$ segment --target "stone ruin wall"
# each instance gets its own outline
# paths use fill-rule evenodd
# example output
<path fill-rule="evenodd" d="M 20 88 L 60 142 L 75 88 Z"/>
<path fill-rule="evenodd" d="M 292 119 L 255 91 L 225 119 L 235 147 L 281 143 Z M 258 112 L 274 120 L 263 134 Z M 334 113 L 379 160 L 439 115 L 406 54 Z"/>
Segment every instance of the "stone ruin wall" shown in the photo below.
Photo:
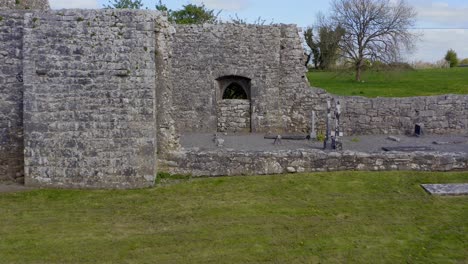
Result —
<path fill-rule="evenodd" d="M 155 29 L 162 18 L 160 13 L 141 11 L 111 10 L 85 11 L 81 9 L 48 12 L 30 13 L 25 16 L 24 57 L 23 61 L 25 85 L 24 102 L 25 156 L 26 184 L 44 186 L 130 188 L 152 186 L 156 173 L 156 65 L 155 61 L 156 47 Z"/>
<path fill-rule="evenodd" d="M 346 135 L 373 134 L 409 134 L 413 132 L 415 123 L 423 123 L 427 133 L 441 134 L 448 133 L 464 134 L 468 132 L 468 95 L 450 95 L 406 98 L 378 98 L 348 97 L 331 95 L 318 88 L 310 88 L 306 78 L 302 43 L 297 28 L 293 25 L 264 26 L 242 25 L 208 25 L 178 26 L 173 45 L 174 53 L 172 58 L 174 94 L 173 99 L 176 125 L 181 133 L 194 132 L 216 132 L 217 124 L 224 120 L 226 114 L 220 112 L 217 106 L 221 97 L 217 77 L 236 75 L 251 79 L 251 88 L 252 132 L 269 133 L 306 133 L 310 131 L 311 114 L 314 110 L 318 117 L 316 121 L 317 132 L 325 134 L 326 100 L 331 99 L 341 102 L 343 111 L 342 116 L 342 128 Z"/>
<path fill-rule="evenodd" d="M 296 149 L 298 150 L 256 151 L 216 150 L 212 151 L 194 150 L 187 150 L 170 155 L 169 160 L 162 161 L 160 165 L 167 172 L 175 174 L 186 174 L 196 176 L 227 176 L 250 175 L 269 175 L 273 174 L 314 172 L 354 170 L 361 171 L 468 171 L 468 153 L 413 152 L 409 153 L 398 152 L 388 153 L 384 152 L 372 153 L 366 153 L 350 151 L 332 152 L 313 149 Z"/>
<path fill-rule="evenodd" d="M 424 125 L 425 132 L 433 134 L 468 134 L 468 95 L 442 95 L 440 96 L 414 97 L 404 98 L 380 98 L 348 97 L 338 96 L 335 98 L 343 103 L 343 127 L 346 135 L 387 134 L 410 134 L 414 133 L 414 127 L 416 123 L 420 123 Z"/>
<path fill-rule="evenodd" d="M 66 10 L 41 12 L 2 10 L 0 14 L 0 170 L 0 180 L 22 180 L 25 172 L 27 185 L 70 187 L 102 187 L 125 188 L 151 186 L 156 172 L 156 154 L 177 167 L 170 171 L 181 171 L 193 168 L 194 174 L 225 175 L 224 171 L 210 171 L 209 163 L 192 153 L 172 158 L 181 149 L 178 140 L 179 133 L 216 131 L 218 121 L 217 104 L 221 92 L 216 79 L 223 76 L 242 76 L 251 80 L 252 131 L 264 133 L 307 133 L 310 129 L 311 111 L 317 111 L 319 132 L 324 130 L 326 100 L 332 98 L 343 103 L 343 127 L 346 134 L 401 134 L 411 132 L 415 123 L 423 123 L 428 133 L 467 133 L 468 121 L 468 96 L 460 95 L 408 98 L 369 98 L 332 96 L 320 89 L 310 88 L 307 82 L 301 41 L 296 27 L 291 25 L 265 26 L 239 25 L 214 25 L 176 26 L 174 30 L 158 12 L 119 10 Z M 227 161 L 235 156 L 207 153 L 216 157 L 216 162 Z M 254 170 L 245 164 L 245 172 L 260 172 L 270 165 Z M 371 164 L 380 164 L 380 158 L 367 162 L 365 168 L 372 169 Z M 282 171 L 286 173 L 287 163 L 277 160 L 281 165 Z M 284 152 L 273 159 L 284 159 Z"/>
<path fill-rule="evenodd" d="M 250 79 L 251 110 L 252 114 L 251 121 L 252 132 L 266 133 L 307 131 L 311 114 L 311 109 L 322 109 L 323 91 L 309 89 L 305 75 L 304 56 L 299 33 L 295 25 L 262 26 L 222 24 L 223 25 L 203 25 L 177 26 L 173 44 L 172 70 L 174 112 L 174 118 L 178 129 L 181 133 L 190 132 L 215 132 L 217 128 L 217 107 L 222 95 L 217 79 L 228 76 L 237 76 Z"/>
<path fill-rule="evenodd" d="M 240 133 L 250 133 L 251 117 L 250 112 L 251 108 L 249 100 L 241 100 L 222 100 L 218 105 L 218 123 L 217 127 L 219 132 Z"/>
<path fill-rule="evenodd" d="M 20 11 L 4 11 L 0 10 L 0 110 L 0 181 L 5 180 L 22 182 L 24 178 L 23 131 L 23 66 L 22 62 L 23 46 L 23 20 L 24 12 Z"/>
<path fill-rule="evenodd" d="M 0 56 L 7 59 L 0 68 L 2 131 L 2 153 L 0 160 L 1 168 L 8 167 L 1 172 L 0 180 L 21 176 L 24 164 L 27 185 L 64 187 L 127 188 L 152 186 L 156 173 L 156 87 L 165 82 L 164 77 L 155 75 L 164 71 L 164 67 L 156 68 L 159 53 L 165 53 L 163 45 L 155 45 L 161 31 L 166 31 L 167 20 L 158 12 L 115 10 L 62 10 L 58 11 L 38 12 L 1 11 L 0 16 L 5 17 L 0 23 L 0 27 L 9 29 L 0 31 L 1 45 L 6 46 Z M 22 73 L 24 80 L 23 84 L 16 79 L 18 73 Z M 24 126 L 24 157 L 23 152 L 22 123 Z"/>

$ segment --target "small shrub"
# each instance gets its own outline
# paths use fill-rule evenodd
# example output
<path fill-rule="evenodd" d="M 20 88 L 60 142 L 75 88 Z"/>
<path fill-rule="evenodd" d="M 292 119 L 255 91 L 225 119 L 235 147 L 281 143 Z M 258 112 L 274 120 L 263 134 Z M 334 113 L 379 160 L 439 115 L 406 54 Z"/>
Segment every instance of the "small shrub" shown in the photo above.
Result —
<path fill-rule="evenodd" d="M 456 67 L 458 65 L 459 61 L 457 55 L 457 53 L 452 49 L 451 49 L 447 51 L 445 58 L 446 61 L 450 63 L 450 68 Z"/>
<path fill-rule="evenodd" d="M 84 18 L 83 17 L 79 17 L 75 20 L 78 22 L 80 22 L 84 21 Z"/>
<path fill-rule="evenodd" d="M 325 136 L 323 132 L 319 132 L 317 135 L 317 141 L 322 142 L 326 141 L 325 140 Z"/>

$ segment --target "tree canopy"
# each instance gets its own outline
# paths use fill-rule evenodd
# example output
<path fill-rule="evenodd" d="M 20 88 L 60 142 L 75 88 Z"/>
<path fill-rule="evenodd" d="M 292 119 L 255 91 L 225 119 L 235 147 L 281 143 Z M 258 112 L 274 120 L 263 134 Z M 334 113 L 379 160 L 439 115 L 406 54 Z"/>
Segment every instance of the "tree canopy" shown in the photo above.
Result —
<path fill-rule="evenodd" d="M 182 9 L 174 11 L 168 10 L 169 20 L 178 24 L 195 24 L 212 23 L 216 23 L 219 13 L 215 13 L 215 11 L 211 9 L 206 8 L 204 4 L 199 5 L 191 4 L 187 4 L 182 7 Z"/>
<path fill-rule="evenodd" d="M 334 25 L 328 22 L 323 15 L 319 14 L 315 25 L 307 28 L 304 32 L 304 38 L 307 45 L 310 50 L 308 54 L 308 58 L 306 62 L 306 67 L 311 59 L 316 69 L 329 69 L 336 64 L 339 53 L 339 44 L 345 32 L 343 28 L 339 25 Z"/>
<path fill-rule="evenodd" d="M 155 5 L 156 10 L 167 12 L 168 17 L 169 21 L 179 24 L 193 24 L 214 23 L 217 21 L 220 11 L 215 13 L 215 10 L 207 8 L 204 4 L 197 5 L 195 4 L 191 4 L 183 5 L 181 9 L 177 10 L 172 10 L 167 7 L 161 0 Z M 109 8 L 119 8 L 140 9 L 144 7 L 142 0 L 112 0 L 109 4 L 104 7 Z"/>
<path fill-rule="evenodd" d="M 445 59 L 450 65 L 451 68 L 458 66 L 459 62 L 459 60 L 456 52 L 453 49 L 449 49 L 446 54 Z"/>
<path fill-rule="evenodd" d="M 343 28 L 345 33 L 339 45 L 341 55 L 348 61 L 353 63 L 356 73 L 356 80 L 361 82 L 361 72 L 367 60 L 371 61 L 394 62 L 399 59 L 402 50 L 410 50 L 413 46 L 416 35 L 410 32 L 410 28 L 414 26 L 416 15 L 414 8 L 410 6 L 403 0 L 389 1 L 391 0 L 333 0 L 332 5 L 330 19 L 334 24 Z"/>

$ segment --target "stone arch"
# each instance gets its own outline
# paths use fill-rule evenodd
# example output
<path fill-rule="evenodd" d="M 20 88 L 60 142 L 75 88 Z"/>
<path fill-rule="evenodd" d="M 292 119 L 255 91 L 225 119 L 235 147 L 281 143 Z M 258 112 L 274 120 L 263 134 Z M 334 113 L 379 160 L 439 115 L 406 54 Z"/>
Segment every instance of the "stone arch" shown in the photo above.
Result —
<path fill-rule="evenodd" d="M 227 75 L 229 76 L 224 76 L 216 79 L 218 83 L 220 89 L 219 98 L 220 100 L 224 99 L 240 99 L 251 100 L 251 79 L 246 77 L 233 75 Z M 227 91 L 229 92 L 230 90 L 235 92 L 235 95 L 240 95 L 241 98 L 226 98 L 225 97 Z M 226 96 L 227 97 L 231 96 Z"/>
<path fill-rule="evenodd" d="M 241 85 L 236 82 L 233 82 L 227 86 L 224 90 L 222 97 L 223 100 L 230 99 L 240 99 L 249 100 L 249 97 L 245 89 Z"/>

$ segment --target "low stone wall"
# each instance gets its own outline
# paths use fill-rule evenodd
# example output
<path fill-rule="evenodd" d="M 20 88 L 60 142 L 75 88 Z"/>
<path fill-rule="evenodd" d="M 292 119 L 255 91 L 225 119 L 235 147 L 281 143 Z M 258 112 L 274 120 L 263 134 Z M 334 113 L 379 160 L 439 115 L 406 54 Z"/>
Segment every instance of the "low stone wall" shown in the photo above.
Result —
<path fill-rule="evenodd" d="M 375 98 L 353 97 L 335 97 L 336 100 L 340 100 L 343 106 L 342 123 L 342 127 L 346 135 L 392 134 L 410 134 L 414 132 L 414 125 L 417 123 L 423 123 L 426 133 L 437 134 L 463 134 L 468 133 L 468 95 L 442 95 L 440 96 L 414 97 L 404 98 Z"/>
<path fill-rule="evenodd" d="M 219 112 L 218 121 L 218 132 L 250 132 L 251 118 L 251 105 L 249 100 L 242 100 L 231 99 L 227 100 L 221 100 L 218 104 L 218 114 Z"/>
<path fill-rule="evenodd" d="M 337 171 L 351 170 L 372 171 L 406 170 L 425 171 L 439 171 L 468 170 L 468 153 L 411 152 L 413 153 L 393 152 L 365 153 L 349 151 L 339 152 L 326 152 L 319 150 L 303 150 L 279 151 L 272 152 L 234 151 L 225 150 L 213 151 L 186 150 L 168 155 L 168 159 L 159 161 L 160 170 L 175 174 L 190 174 L 194 176 L 224 176 L 247 175 L 259 175 L 304 172 Z"/>

